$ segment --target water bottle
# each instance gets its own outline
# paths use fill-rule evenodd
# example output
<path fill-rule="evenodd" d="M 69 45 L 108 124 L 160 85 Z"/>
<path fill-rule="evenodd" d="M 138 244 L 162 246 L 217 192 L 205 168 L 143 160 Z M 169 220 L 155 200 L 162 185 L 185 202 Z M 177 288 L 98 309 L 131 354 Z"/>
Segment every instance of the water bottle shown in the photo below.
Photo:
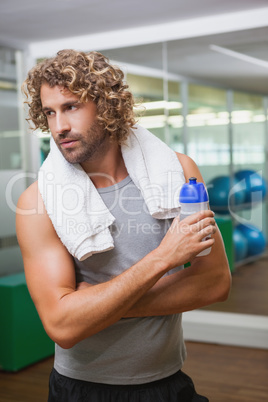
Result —
<path fill-rule="evenodd" d="M 181 220 L 192 214 L 203 210 L 207 210 L 209 208 L 208 195 L 207 191 L 203 183 L 196 181 L 198 180 L 194 177 L 189 178 L 189 183 L 185 183 L 182 187 L 180 193 L 179 199 L 181 207 L 180 216 L 180 220 Z M 204 250 L 196 256 L 202 256 L 207 255 L 211 252 L 211 247 Z M 210 235 L 204 238 L 203 241 L 211 237 Z"/>

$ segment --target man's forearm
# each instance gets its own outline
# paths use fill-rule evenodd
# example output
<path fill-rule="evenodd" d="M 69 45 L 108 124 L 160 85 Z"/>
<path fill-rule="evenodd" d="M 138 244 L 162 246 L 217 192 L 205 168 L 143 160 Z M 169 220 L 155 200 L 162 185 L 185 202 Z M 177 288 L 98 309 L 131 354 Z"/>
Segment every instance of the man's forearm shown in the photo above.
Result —
<path fill-rule="evenodd" d="M 57 303 L 54 303 L 54 310 L 48 315 L 41 316 L 45 328 L 50 337 L 57 343 L 64 348 L 69 348 L 84 339 L 100 331 L 113 324 L 123 317 L 135 302 L 137 302 L 164 274 L 170 268 L 157 257 L 157 253 L 153 252 L 152 253 L 120 275 L 107 282 L 92 286 L 80 286 L 79 292 L 69 288 L 61 296 Z"/>
<path fill-rule="evenodd" d="M 228 294 L 230 286 L 230 279 L 229 268 L 224 265 L 220 266 L 218 264 L 216 270 L 214 265 L 210 267 L 208 263 L 203 260 L 196 259 L 189 268 L 170 275 L 165 276 L 158 280 L 156 284 L 140 297 L 138 301 L 131 306 L 124 316 L 125 318 L 130 317 L 136 317 L 157 316 L 174 314 L 188 311 L 208 305 L 212 303 L 225 300 Z M 92 286 L 86 283 L 82 283 L 78 285 L 78 290 Z"/>
<path fill-rule="evenodd" d="M 160 279 L 157 284 L 138 300 L 128 311 L 125 317 L 134 317 L 155 316 L 175 314 L 200 308 L 213 303 L 225 300 L 228 295 L 229 289 L 229 278 L 228 274 L 210 275 L 204 275 L 200 272 L 205 268 L 200 263 L 199 267 L 191 267 Z"/>
<path fill-rule="evenodd" d="M 174 274 L 163 277 L 145 294 L 130 308 L 125 317 L 137 317 L 166 315 L 184 312 L 199 308 L 217 302 L 226 300 L 229 293 L 231 282 L 231 277 L 227 259 L 219 231 L 216 236 L 216 245 L 212 257 L 198 257 L 193 260 L 191 266 Z"/>

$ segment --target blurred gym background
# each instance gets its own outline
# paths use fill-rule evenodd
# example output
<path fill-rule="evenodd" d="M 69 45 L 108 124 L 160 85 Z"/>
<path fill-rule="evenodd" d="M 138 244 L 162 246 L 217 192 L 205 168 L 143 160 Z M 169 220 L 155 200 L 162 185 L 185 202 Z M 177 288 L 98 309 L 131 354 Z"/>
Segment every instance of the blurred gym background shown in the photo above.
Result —
<path fill-rule="evenodd" d="M 31 132 L 26 122 L 20 86 L 30 68 L 42 58 L 53 56 L 59 50 L 65 48 L 100 51 L 123 69 L 126 81 L 137 100 L 146 108 L 139 122 L 177 151 L 188 154 L 198 164 L 208 188 L 211 207 L 216 213 L 217 221 L 223 236 L 233 278 L 233 288 L 228 302 L 199 311 L 204 322 L 212 317 L 213 325 L 223 318 L 227 320 L 224 329 L 231 328 L 225 337 L 220 338 L 221 343 L 261 348 L 268 348 L 267 251 L 267 217 L 268 89 L 268 0 L 243 1 L 233 0 L 224 2 L 209 0 L 194 1 L 170 0 L 155 2 L 151 0 L 128 2 L 113 0 L 88 1 L 50 0 L 43 2 L 32 0 L 7 0 L 0 3 L 0 209 L 0 318 L 1 322 L 0 365 L 3 369 L 15 371 L 54 353 L 53 346 L 44 334 L 26 289 L 22 261 L 15 233 L 15 209 L 18 196 L 36 177 L 37 171 L 49 151 L 49 133 Z M 215 341 L 198 330 L 193 337 L 189 332 L 199 320 L 189 314 L 189 321 L 185 321 L 186 337 L 199 341 Z M 235 339 L 235 328 L 241 320 L 240 332 Z M 40 342 L 33 343 L 32 333 Z"/>

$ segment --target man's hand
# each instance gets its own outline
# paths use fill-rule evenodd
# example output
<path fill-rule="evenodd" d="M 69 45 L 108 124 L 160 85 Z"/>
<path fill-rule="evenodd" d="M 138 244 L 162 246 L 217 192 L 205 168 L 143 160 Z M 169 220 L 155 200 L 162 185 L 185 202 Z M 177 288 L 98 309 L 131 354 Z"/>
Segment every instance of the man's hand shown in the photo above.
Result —
<path fill-rule="evenodd" d="M 179 217 L 175 218 L 170 228 L 157 249 L 159 257 L 164 259 L 170 267 L 170 269 L 184 264 L 193 260 L 199 253 L 208 248 L 213 246 L 215 241 L 213 237 L 203 240 L 206 236 L 213 235 L 216 231 L 216 225 L 214 217 L 214 213 L 210 210 L 205 210 L 207 211 L 198 212 L 180 221 Z"/>

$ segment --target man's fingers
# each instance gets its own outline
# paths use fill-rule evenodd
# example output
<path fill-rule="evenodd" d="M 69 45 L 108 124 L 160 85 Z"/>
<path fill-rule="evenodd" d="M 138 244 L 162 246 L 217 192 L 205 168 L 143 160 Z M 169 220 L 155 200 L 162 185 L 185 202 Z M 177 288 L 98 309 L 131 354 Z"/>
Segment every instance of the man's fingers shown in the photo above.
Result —
<path fill-rule="evenodd" d="M 203 210 L 190 215 L 186 218 L 182 219 L 188 224 L 193 224 L 198 222 L 208 217 L 214 217 L 215 215 L 213 211 L 209 210 Z"/>
<path fill-rule="evenodd" d="M 215 234 L 217 229 L 215 225 L 210 225 L 203 228 L 203 229 L 199 231 L 199 235 L 201 239 L 204 237 L 209 236 Z"/>
<path fill-rule="evenodd" d="M 196 226 L 197 230 L 198 231 L 199 231 L 209 226 L 216 226 L 216 223 L 214 218 L 210 217 L 206 218 L 205 218 L 200 221 L 199 221 L 193 226 Z"/>

